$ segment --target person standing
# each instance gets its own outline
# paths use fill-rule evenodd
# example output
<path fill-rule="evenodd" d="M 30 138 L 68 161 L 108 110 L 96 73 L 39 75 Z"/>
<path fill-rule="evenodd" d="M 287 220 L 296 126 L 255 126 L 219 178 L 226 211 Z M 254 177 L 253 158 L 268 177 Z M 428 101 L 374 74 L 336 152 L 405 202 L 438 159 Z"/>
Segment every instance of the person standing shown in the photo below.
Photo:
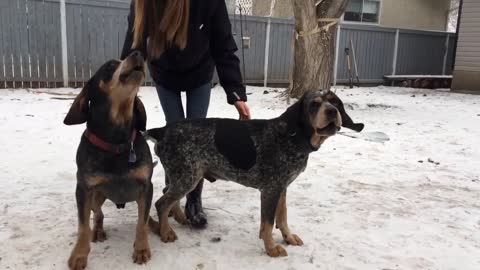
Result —
<path fill-rule="evenodd" d="M 210 100 L 212 78 L 216 67 L 221 86 L 225 89 L 228 103 L 234 105 L 238 112 L 241 120 L 251 119 L 250 110 L 246 103 L 247 99 L 245 87 L 242 82 L 242 75 L 240 71 L 240 62 L 235 53 L 237 49 L 231 30 L 231 25 L 224 0 L 132 0 L 128 21 L 128 28 L 122 52 L 121 59 L 126 58 L 132 50 L 140 50 L 146 59 L 151 76 L 154 81 L 167 124 L 187 118 L 206 118 Z M 206 226 L 207 218 L 203 210 L 201 198 L 204 180 L 202 179 L 193 191 L 188 194 L 185 209 L 186 215 L 193 227 L 201 228 Z M 186 92 L 186 117 L 184 111 L 181 96 L 182 91 Z M 166 178 L 166 189 L 169 183 Z"/>

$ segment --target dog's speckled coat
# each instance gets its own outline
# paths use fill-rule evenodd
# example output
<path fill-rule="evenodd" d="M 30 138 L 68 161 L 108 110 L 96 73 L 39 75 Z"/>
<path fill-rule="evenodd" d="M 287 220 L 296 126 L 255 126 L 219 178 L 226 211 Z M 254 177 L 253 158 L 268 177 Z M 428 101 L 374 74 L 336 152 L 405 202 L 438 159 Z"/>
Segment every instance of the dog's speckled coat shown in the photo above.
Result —
<path fill-rule="evenodd" d="M 286 210 L 285 199 L 287 186 L 306 168 L 309 154 L 317 150 L 327 137 L 335 134 L 341 125 L 359 131 L 363 129 L 363 124 L 355 124 L 345 112 L 342 102 L 334 93 L 327 91 L 313 91 L 306 94 L 278 118 L 267 120 L 240 121 L 229 119 L 216 119 L 188 120 L 172 124 L 162 128 L 148 130 L 146 136 L 155 141 L 155 153 L 159 156 L 165 170 L 166 177 L 169 181 L 169 190 L 155 203 L 160 221 L 159 225 L 151 224 L 165 242 L 174 241 L 176 236 L 166 220 L 169 210 L 203 178 L 210 180 L 221 179 L 234 182 L 257 189 L 261 192 L 261 216 L 262 222 L 260 236 L 264 241 L 267 252 L 270 256 L 285 256 L 286 252 L 282 247 L 275 244 L 271 236 L 272 227 L 275 220 L 287 243 L 301 245 L 302 242 L 299 237 L 290 233 L 286 220 Z"/>

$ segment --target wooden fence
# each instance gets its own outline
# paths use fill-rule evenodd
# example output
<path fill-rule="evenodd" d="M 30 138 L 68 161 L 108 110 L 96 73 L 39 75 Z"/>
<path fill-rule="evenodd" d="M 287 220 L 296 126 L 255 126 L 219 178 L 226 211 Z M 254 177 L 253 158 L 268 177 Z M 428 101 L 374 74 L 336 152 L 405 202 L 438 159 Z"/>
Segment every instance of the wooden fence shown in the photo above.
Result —
<path fill-rule="evenodd" d="M 65 80 L 72 86 L 81 86 L 104 61 L 119 57 L 126 32 L 129 4 L 121 0 L 65 0 L 65 15 L 66 42 L 62 42 L 62 27 L 61 6 L 59 0 L 0 0 L 0 88 L 37 87 L 54 87 L 63 86 Z M 346 82 L 347 72 L 344 50 L 353 41 L 357 58 L 360 80 L 366 83 L 380 83 L 384 75 L 397 74 L 428 74 L 432 75 L 451 74 L 453 52 L 454 34 L 450 33 L 406 30 L 363 25 L 341 24 L 337 47 L 335 81 L 341 83 Z M 294 28 L 292 20 L 273 18 L 268 29 L 269 18 L 248 16 L 241 23 L 239 15 L 231 17 L 233 33 L 239 48 L 238 55 L 241 60 L 245 59 L 245 82 L 251 84 L 276 83 L 288 83 L 292 66 L 292 44 Z M 251 45 L 242 50 L 242 32 Z"/>

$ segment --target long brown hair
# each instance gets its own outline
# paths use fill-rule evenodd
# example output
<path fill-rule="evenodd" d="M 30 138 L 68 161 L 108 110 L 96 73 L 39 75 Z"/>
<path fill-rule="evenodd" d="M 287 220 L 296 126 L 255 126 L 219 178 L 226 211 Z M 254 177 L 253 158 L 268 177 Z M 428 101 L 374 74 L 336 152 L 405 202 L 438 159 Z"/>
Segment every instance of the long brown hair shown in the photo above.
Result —
<path fill-rule="evenodd" d="M 190 0 L 135 0 L 135 18 L 133 30 L 134 35 L 132 48 L 139 48 L 142 44 L 145 34 L 149 37 L 148 48 L 149 57 L 154 58 L 158 57 L 170 46 L 175 45 L 183 50 L 187 44 L 188 25 L 189 19 Z M 147 24 L 147 32 L 145 33 L 145 28 Z"/>

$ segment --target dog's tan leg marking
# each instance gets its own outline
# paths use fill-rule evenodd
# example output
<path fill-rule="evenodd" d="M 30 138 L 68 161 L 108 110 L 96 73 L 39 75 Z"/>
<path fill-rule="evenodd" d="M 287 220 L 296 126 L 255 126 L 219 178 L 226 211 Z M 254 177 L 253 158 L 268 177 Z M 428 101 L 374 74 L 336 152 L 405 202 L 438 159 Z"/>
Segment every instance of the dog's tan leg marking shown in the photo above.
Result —
<path fill-rule="evenodd" d="M 104 184 L 104 183 L 108 182 L 108 178 L 102 175 L 92 175 L 87 177 L 86 178 L 86 182 L 89 187 L 94 187 L 98 185 Z"/>
<path fill-rule="evenodd" d="M 102 242 L 106 240 L 107 239 L 106 234 L 103 228 L 103 224 L 104 216 L 101 208 L 106 199 L 106 197 L 101 193 L 97 191 L 93 193 L 92 209 L 94 213 L 94 223 L 92 237 L 92 242 Z"/>
<path fill-rule="evenodd" d="M 171 227 L 169 224 L 168 219 L 169 212 L 176 203 L 180 203 L 177 201 L 175 201 L 169 205 L 168 206 L 163 212 L 159 222 L 160 226 L 160 232 L 159 232 L 161 240 L 166 243 L 171 242 L 173 242 L 178 239 L 178 238 L 175 232 Z"/>
<path fill-rule="evenodd" d="M 264 222 L 261 222 L 261 224 L 259 234 L 259 239 L 262 239 L 263 235 L 264 228 L 265 226 L 264 227 Z"/>
<path fill-rule="evenodd" d="M 269 256 L 273 257 L 286 256 L 288 255 L 285 249 L 280 245 L 275 242 L 272 236 L 273 226 L 273 224 L 269 224 L 268 222 L 263 222 L 262 220 L 260 232 L 261 234 L 261 238 L 263 239 L 266 251 Z"/>
<path fill-rule="evenodd" d="M 275 218 L 276 222 L 276 227 L 280 230 L 285 241 L 288 244 L 296 246 L 300 246 L 303 245 L 303 242 L 299 236 L 291 233 L 288 225 L 287 218 L 286 194 L 286 193 L 287 192 L 283 193 L 279 200 L 276 210 Z"/>
<path fill-rule="evenodd" d="M 151 257 L 151 253 L 148 240 L 148 221 L 149 217 L 146 216 L 146 206 L 145 195 L 143 195 L 137 200 L 138 210 L 138 221 L 136 229 L 136 236 L 134 246 L 134 251 L 132 256 L 135 263 L 139 264 L 143 264 L 149 261 Z"/>
<path fill-rule="evenodd" d="M 82 215 L 83 222 L 79 222 L 78 230 L 77 241 L 68 261 L 69 268 L 73 270 L 80 270 L 85 268 L 87 264 L 88 255 L 90 251 L 90 247 L 91 231 L 89 222 L 92 202 L 92 194 L 86 194 L 84 200 L 83 207 L 80 214 Z"/>
<path fill-rule="evenodd" d="M 150 177 L 152 173 L 152 166 L 150 165 L 144 164 L 146 165 L 143 165 L 130 171 L 129 176 L 129 178 L 132 178 L 142 183 L 146 183 L 151 179 Z"/>
<path fill-rule="evenodd" d="M 180 224 L 184 225 L 188 224 L 188 221 L 185 214 L 182 210 L 180 205 L 180 201 L 178 201 L 174 203 L 170 212 L 173 216 L 176 221 Z"/>

